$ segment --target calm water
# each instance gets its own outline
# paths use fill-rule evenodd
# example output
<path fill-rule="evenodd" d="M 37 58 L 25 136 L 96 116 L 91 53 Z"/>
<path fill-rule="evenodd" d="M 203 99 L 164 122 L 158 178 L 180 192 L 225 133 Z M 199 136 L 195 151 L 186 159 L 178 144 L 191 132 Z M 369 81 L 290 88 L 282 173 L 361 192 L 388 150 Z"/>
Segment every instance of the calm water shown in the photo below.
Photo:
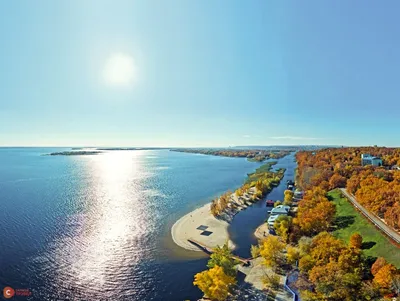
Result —
<path fill-rule="evenodd" d="M 271 207 L 265 207 L 265 200 L 262 200 L 236 215 L 228 230 L 230 235 L 236 246 L 235 253 L 240 256 L 247 258 L 251 257 L 250 250 L 250 245 L 257 245 L 257 238 L 253 235 L 257 227 L 265 221 L 269 215 L 267 211 L 271 210 Z M 273 166 L 274 169 L 285 168 L 286 170 L 283 178 L 279 185 L 275 188 L 267 195 L 266 199 L 279 200 L 283 200 L 287 180 L 294 180 L 294 175 L 297 164 L 295 161 L 294 153 L 279 160 L 277 164 Z"/>
<path fill-rule="evenodd" d="M 241 185 L 247 173 L 253 171 L 259 164 L 236 158 L 228 158 L 160 151 L 115 151 L 93 156 L 40 156 L 59 149 L 21 148 L 0 148 L 0 289 L 7 285 L 16 288 L 28 288 L 34 293 L 31 298 L 23 297 L 19 300 L 175 300 L 194 299 L 201 296 L 200 292 L 192 286 L 193 275 L 205 268 L 207 259 L 197 253 L 185 251 L 170 242 L 170 227 L 181 215 L 205 203 L 218 194 Z M 248 230 L 241 229 L 241 225 L 257 226 L 265 217 L 265 208 L 260 204 L 237 215 L 231 229 L 239 248 L 238 252 L 243 252 L 253 242 Z M 293 158 L 281 163 L 287 165 Z"/>

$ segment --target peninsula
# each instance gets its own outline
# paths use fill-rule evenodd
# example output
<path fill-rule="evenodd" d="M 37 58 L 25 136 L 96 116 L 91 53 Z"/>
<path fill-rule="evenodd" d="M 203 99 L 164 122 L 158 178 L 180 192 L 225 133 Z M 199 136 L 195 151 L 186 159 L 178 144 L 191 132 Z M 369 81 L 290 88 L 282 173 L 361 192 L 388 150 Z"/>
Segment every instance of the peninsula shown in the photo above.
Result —
<path fill-rule="evenodd" d="M 178 220 L 172 227 L 171 232 L 173 241 L 178 245 L 186 249 L 196 251 L 200 251 L 200 249 L 189 242 L 189 240 L 199 242 L 212 248 L 224 245 L 226 242 L 230 249 L 234 249 L 234 245 L 229 237 L 228 230 L 229 224 L 236 214 L 259 200 L 277 186 L 283 177 L 285 170 L 281 169 L 272 172 L 272 166 L 278 162 L 269 162 L 259 167 L 254 173 L 249 174 L 244 184 L 234 192 L 229 191 L 205 205 L 187 214 Z"/>
<path fill-rule="evenodd" d="M 218 156 L 231 157 L 236 157 L 247 158 L 249 161 L 262 162 L 268 159 L 279 159 L 289 154 L 291 152 L 288 150 L 279 150 L 257 149 L 207 149 L 199 148 L 195 149 L 191 148 L 181 148 L 183 149 L 177 148 L 179 149 L 171 149 L 171 151 L 199 154 Z"/>

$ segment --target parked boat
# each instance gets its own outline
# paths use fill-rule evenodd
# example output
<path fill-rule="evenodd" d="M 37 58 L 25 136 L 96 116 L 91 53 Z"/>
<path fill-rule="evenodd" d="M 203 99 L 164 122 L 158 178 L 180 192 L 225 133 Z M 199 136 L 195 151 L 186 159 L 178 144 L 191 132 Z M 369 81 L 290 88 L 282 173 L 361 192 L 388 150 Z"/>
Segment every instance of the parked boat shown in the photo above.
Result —
<path fill-rule="evenodd" d="M 267 207 L 274 206 L 274 201 L 272 200 L 268 200 L 267 199 L 266 204 Z"/>

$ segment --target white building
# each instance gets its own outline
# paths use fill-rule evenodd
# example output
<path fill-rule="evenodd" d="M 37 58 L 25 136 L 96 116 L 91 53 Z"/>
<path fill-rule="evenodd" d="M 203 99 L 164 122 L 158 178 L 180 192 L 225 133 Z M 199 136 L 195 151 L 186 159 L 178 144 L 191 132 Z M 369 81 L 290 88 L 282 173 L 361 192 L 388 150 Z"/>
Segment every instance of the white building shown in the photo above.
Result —
<path fill-rule="evenodd" d="M 362 154 L 361 156 L 361 160 L 362 166 L 370 165 L 377 166 L 382 166 L 382 160 L 378 157 L 371 156 L 370 154 Z"/>
<path fill-rule="evenodd" d="M 290 208 L 290 206 L 280 205 L 277 206 L 270 211 L 270 215 L 288 215 Z"/>

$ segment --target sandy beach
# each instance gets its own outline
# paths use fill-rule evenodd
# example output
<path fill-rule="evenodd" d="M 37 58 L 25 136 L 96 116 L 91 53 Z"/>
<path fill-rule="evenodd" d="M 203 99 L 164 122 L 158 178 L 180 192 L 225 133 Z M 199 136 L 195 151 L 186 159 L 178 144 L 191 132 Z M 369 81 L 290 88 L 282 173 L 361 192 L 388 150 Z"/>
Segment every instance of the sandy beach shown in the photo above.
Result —
<path fill-rule="evenodd" d="M 227 242 L 229 247 L 233 250 L 235 246 L 229 238 L 228 230 L 229 222 L 238 212 L 245 209 L 252 204 L 251 197 L 257 191 L 253 186 L 242 197 L 238 197 L 234 192 L 230 196 L 231 201 L 229 205 L 229 209 L 224 213 L 223 218 L 218 219 L 213 216 L 210 211 L 211 202 L 187 214 L 178 220 L 172 227 L 171 232 L 173 240 L 176 244 L 186 249 L 196 251 L 201 251 L 199 248 L 188 242 L 188 239 L 192 239 L 212 248 L 217 246 L 221 246 Z"/>
<path fill-rule="evenodd" d="M 229 239 L 228 229 L 229 223 L 225 221 L 217 219 L 210 213 L 210 203 L 209 203 L 187 214 L 178 220 L 172 227 L 171 231 L 174 242 L 183 248 L 195 251 L 201 251 L 199 248 L 188 242 L 188 239 L 193 239 L 209 247 L 221 246 L 227 242 L 230 248 L 233 249 L 235 245 Z"/>
<path fill-rule="evenodd" d="M 263 223 L 255 230 L 254 235 L 260 240 L 261 240 L 265 238 L 269 235 L 269 230 L 268 225 L 267 223 Z"/>

